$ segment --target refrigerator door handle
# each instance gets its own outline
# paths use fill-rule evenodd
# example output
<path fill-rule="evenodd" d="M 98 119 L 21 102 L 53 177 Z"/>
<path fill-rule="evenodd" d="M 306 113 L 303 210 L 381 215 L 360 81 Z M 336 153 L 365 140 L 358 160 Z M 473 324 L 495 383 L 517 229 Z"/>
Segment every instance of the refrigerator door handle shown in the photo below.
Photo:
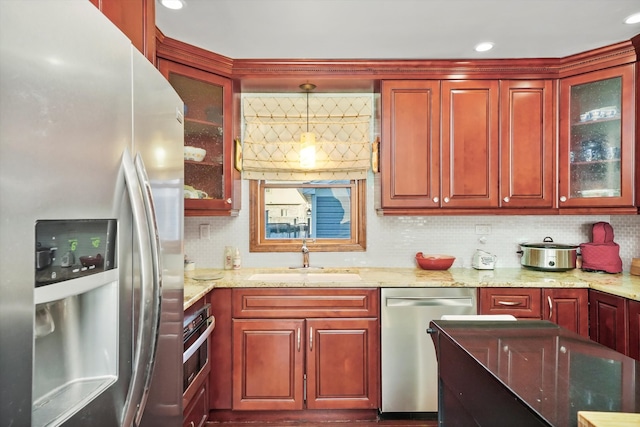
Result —
<path fill-rule="evenodd" d="M 150 300 L 145 300 L 148 306 L 144 308 L 148 311 L 148 317 L 150 328 L 146 341 L 141 344 L 147 350 L 145 372 L 143 394 L 136 414 L 135 425 L 139 425 L 147 402 L 153 370 L 155 364 L 159 335 L 161 309 L 162 269 L 160 251 L 160 237 L 151 185 L 146 170 L 142 156 L 138 153 L 135 159 L 135 165 L 142 192 L 146 216 L 146 223 L 149 230 L 149 241 L 151 253 L 152 269 L 152 276 Z"/>
<path fill-rule="evenodd" d="M 152 321 L 153 332 L 152 336 L 153 352 L 155 357 L 156 346 L 159 334 L 161 301 L 162 279 L 162 259 L 160 255 L 160 237 L 151 185 L 141 155 L 137 153 L 135 161 L 136 170 L 140 185 L 143 191 L 142 194 L 145 207 L 146 217 L 146 221 L 149 231 L 149 242 L 151 251 L 152 269 L 152 301 L 153 303 L 151 309 L 153 314 Z M 155 360 L 154 356 L 151 360 Z"/>
<path fill-rule="evenodd" d="M 155 221 L 153 201 L 151 197 L 151 191 L 142 160 L 138 154 L 135 165 L 127 148 L 123 155 L 123 168 L 133 214 L 133 222 L 138 240 L 140 255 L 140 284 L 140 308 L 138 322 L 137 341 L 135 345 L 135 349 L 132 373 L 132 377 L 124 407 L 122 421 L 123 426 L 139 425 L 148 396 L 150 379 L 154 364 L 158 338 L 160 314 L 160 293 L 161 281 L 159 259 L 159 238 Z"/>

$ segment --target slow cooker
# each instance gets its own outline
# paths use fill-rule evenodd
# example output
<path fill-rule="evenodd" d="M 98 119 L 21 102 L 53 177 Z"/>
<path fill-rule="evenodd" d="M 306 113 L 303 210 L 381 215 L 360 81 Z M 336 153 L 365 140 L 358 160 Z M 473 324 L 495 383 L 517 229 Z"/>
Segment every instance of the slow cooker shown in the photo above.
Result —
<path fill-rule="evenodd" d="M 528 268 L 545 271 L 566 271 L 576 268 L 577 252 L 579 245 L 563 244 L 555 243 L 551 237 L 545 237 L 542 243 L 524 243 L 520 244 L 521 250 L 517 252 L 521 255 L 521 265 Z"/>

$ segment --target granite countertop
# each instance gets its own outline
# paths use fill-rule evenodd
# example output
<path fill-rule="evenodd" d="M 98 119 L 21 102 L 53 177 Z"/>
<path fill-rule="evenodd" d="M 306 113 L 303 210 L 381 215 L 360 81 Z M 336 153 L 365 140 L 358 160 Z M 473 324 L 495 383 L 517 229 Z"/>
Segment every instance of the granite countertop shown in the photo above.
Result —
<path fill-rule="evenodd" d="M 337 268 L 313 269 L 306 271 L 277 268 L 244 268 L 237 270 L 205 269 L 185 272 L 184 280 L 184 309 L 188 308 L 214 288 L 273 287 L 455 287 L 486 287 L 589 288 L 638 301 L 640 301 L 640 276 L 633 276 L 627 272 L 619 274 L 589 273 L 576 269 L 565 272 L 544 272 L 520 268 L 511 268 L 491 270 L 478 270 L 467 268 L 454 268 L 444 271 L 428 271 L 415 268 Z M 273 276 L 269 279 L 249 280 L 255 274 L 269 274 Z M 321 275 L 347 280 L 345 281 L 321 281 Z M 342 276 L 356 274 L 360 276 L 360 280 L 351 280 L 353 276 Z"/>

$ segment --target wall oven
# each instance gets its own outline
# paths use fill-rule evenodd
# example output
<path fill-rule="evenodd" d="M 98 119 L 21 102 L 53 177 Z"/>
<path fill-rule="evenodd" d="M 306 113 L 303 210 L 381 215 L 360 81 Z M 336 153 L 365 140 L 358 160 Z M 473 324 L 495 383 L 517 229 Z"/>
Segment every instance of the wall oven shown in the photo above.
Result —
<path fill-rule="evenodd" d="M 210 370 L 209 363 L 209 349 L 208 340 L 215 326 L 215 320 L 214 316 L 210 314 L 210 304 L 208 304 L 193 314 L 185 318 L 183 333 L 184 352 L 183 353 L 183 398 L 186 399 L 188 394 L 194 394 L 196 390 L 206 378 Z"/>

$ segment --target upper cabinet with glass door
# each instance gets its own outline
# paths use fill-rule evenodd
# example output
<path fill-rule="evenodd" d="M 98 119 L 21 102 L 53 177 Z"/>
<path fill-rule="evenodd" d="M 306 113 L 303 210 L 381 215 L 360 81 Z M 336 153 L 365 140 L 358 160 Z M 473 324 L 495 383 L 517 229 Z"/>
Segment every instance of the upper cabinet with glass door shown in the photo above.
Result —
<path fill-rule="evenodd" d="M 622 208 L 633 207 L 634 107 L 634 69 L 632 64 L 561 79 L 561 103 L 560 158 L 559 171 L 560 175 L 559 208 Z"/>
<path fill-rule="evenodd" d="M 233 170 L 233 141 L 231 136 L 232 122 L 231 106 L 232 100 L 232 85 L 229 79 L 188 66 L 171 61 L 159 59 L 159 68 L 183 100 L 185 113 L 184 134 L 185 157 L 184 164 L 184 178 L 185 216 L 209 216 L 234 214 L 234 202 L 232 198 Z"/>

